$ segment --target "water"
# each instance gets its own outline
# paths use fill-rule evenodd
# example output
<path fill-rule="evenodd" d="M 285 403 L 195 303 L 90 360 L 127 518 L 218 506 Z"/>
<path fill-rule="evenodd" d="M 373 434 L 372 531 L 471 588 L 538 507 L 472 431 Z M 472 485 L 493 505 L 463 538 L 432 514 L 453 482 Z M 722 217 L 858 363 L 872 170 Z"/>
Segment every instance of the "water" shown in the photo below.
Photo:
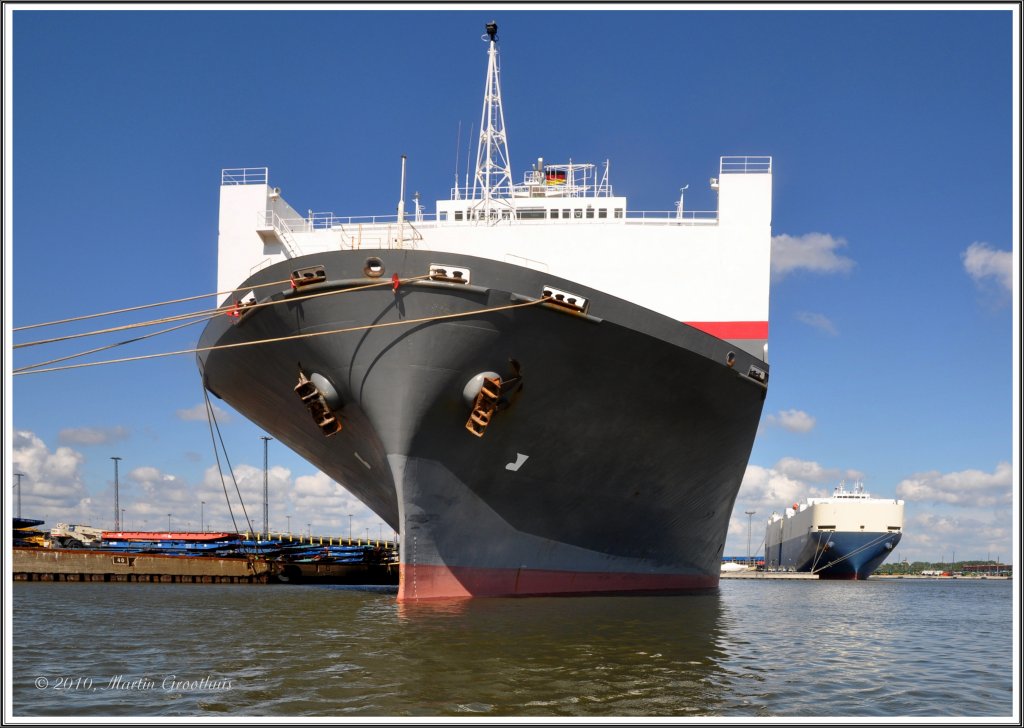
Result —
<path fill-rule="evenodd" d="M 13 711 L 15 716 L 158 716 L 485 717 L 532 716 L 634 717 L 835 717 L 1012 716 L 1013 707 L 1013 582 L 998 580 L 882 580 L 839 582 L 724 579 L 718 592 L 691 596 L 492 599 L 398 606 L 393 589 L 361 590 L 343 587 L 108 583 L 16 583 L 13 588 Z"/>

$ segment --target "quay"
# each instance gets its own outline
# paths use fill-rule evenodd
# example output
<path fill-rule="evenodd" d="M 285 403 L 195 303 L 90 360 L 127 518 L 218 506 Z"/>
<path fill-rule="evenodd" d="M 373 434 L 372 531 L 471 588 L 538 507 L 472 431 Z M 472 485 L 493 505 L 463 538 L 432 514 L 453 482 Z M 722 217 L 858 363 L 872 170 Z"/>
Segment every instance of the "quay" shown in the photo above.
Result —
<path fill-rule="evenodd" d="M 164 583 L 313 584 L 398 585 L 398 563 L 371 563 L 291 562 L 239 557 L 172 555 L 141 553 L 115 553 L 97 550 L 14 547 L 12 569 L 13 581 L 88 582 L 153 582 Z"/>
<path fill-rule="evenodd" d="M 722 580 L 729 579 L 785 580 L 797 580 L 804 579 L 819 580 L 818 575 L 807 572 L 771 572 L 750 570 L 748 571 L 738 571 L 722 572 L 720 576 Z M 980 579 L 1009 580 L 1013 578 L 1005 575 L 964 575 L 948 576 L 913 574 L 872 574 L 869 578 L 873 580 L 917 579 L 936 580 L 976 580 Z"/>
<path fill-rule="evenodd" d="M 770 572 L 750 570 L 748 571 L 735 571 L 721 572 L 721 579 L 771 579 L 775 580 L 784 579 L 790 580 L 801 579 L 811 579 L 818 580 L 818 576 L 809 572 Z"/>
<path fill-rule="evenodd" d="M 267 583 L 272 573 L 272 562 L 241 558 L 201 557 L 133 553 L 125 554 L 79 549 L 57 549 L 22 547 L 13 547 L 12 573 L 14 581 L 89 581 L 209 583 Z"/>

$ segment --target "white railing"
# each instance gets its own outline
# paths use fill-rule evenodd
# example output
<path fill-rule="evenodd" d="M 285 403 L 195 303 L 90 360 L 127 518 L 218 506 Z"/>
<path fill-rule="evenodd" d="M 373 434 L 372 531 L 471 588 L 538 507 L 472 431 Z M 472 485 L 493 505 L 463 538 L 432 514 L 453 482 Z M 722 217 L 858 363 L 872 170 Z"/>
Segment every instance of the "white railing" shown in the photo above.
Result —
<path fill-rule="evenodd" d="M 268 184 L 268 167 L 262 167 L 258 168 L 244 168 L 222 169 L 221 185 Z"/>
<path fill-rule="evenodd" d="M 330 212 L 314 212 L 309 217 L 281 219 L 283 223 L 288 225 L 289 229 L 295 232 L 310 232 L 317 230 L 339 229 L 345 226 L 360 225 L 392 225 L 398 222 L 397 214 L 369 216 L 340 216 Z M 405 223 L 409 225 L 412 221 L 410 216 L 405 215 Z"/>
<path fill-rule="evenodd" d="M 492 188 L 491 200 L 521 199 L 530 198 L 538 199 L 553 198 L 568 198 L 572 199 L 583 198 L 600 198 L 613 196 L 611 186 L 601 186 L 593 184 L 575 184 L 569 183 L 551 184 L 538 183 L 528 184 L 505 185 Z M 482 191 L 479 187 L 451 187 L 450 192 L 450 200 L 483 201 Z"/>
<path fill-rule="evenodd" d="M 289 221 L 282 218 L 273 210 L 265 210 L 257 213 L 257 229 L 266 230 L 273 229 L 281 240 L 286 250 L 290 253 L 290 257 L 298 257 L 298 252 L 291 235 L 294 230 Z M 300 217 L 300 221 L 305 222 Z"/>
<path fill-rule="evenodd" d="M 720 174 L 739 173 L 771 173 L 772 160 L 772 156 L 722 156 L 720 163 Z"/>
<path fill-rule="evenodd" d="M 626 220 L 633 222 L 645 222 L 665 224 L 686 224 L 715 222 L 718 218 L 717 211 L 684 210 L 682 214 L 677 211 L 635 211 L 631 210 L 626 212 Z"/>
<path fill-rule="evenodd" d="M 324 230 L 338 231 L 345 239 L 354 239 L 359 227 L 374 228 L 397 226 L 397 215 L 357 216 L 339 216 L 332 213 L 315 213 L 305 218 L 281 218 L 272 211 L 258 213 L 258 226 L 263 229 L 273 228 L 283 237 L 298 233 L 308 233 Z M 627 210 L 623 217 L 591 218 L 550 218 L 503 220 L 501 222 L 531 225 L 552 223 L 557 224 L 603 224 L 619 222 L 624 219 L 628 222 L 666 225 L 710 224 L 718 221 L 718 211 L 686 210 L 681 215 L 676 211 L 663 210 L 659 211 Z M 455 220 L 450 217 L 446 220 L 440 220 L 437 212 L 415 224 L 421 226 L 432 227 L 436 224 L 447 225 L 474 225 L 488 222 L 485 220 Z M 407 217 L 404 222 L 405 227 L 415 232 L 415 226 Z M 412 232 L 415 240 L 418 233 Z"/>

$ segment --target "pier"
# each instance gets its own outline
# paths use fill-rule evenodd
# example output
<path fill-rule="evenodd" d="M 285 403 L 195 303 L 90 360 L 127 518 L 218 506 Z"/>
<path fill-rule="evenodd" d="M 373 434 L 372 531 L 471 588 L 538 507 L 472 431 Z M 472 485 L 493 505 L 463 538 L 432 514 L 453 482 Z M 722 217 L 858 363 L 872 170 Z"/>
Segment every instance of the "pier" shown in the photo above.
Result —
<path fill-rule="evenodd" d="M 242 584 L 303 583 L 369 585 L 398 585 L 398 563 L 371 563 L 291 562 L 239 557 L 189 556 L 137 553 L 115 553 L 97 550 L 14 547 L 12 569 L 13 581 L 88 582 L 226 583 Z"/>
<path fill-rule="evenodd" d="M 273 570 L 272 562 L 241 558 L 200 557 L 134 553 L 124 554 L 78 549 L 15 548 L 13 552 L 12 574 L 15 581 L 175 582 L 182 583 L 268 583 Z"/>

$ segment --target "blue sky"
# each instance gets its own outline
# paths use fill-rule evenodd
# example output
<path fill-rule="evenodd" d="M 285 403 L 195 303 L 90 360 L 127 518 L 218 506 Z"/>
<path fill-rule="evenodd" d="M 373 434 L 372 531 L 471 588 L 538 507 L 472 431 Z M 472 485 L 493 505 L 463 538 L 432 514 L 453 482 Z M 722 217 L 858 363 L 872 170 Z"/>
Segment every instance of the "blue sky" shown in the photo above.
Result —
<path fill-rule="evenodd" d="M 906 529 L 898 559 L 1012 559 L 1017 522 L 1017 331 L 1019 190 L 1013 12 L 1005 10 L 834 6 L 816 10 L 347 10 L 36 10 L 14 7 L 6 41 L 5 345 L 98 325 L 10 333 L 12 327 L 215 291 L 219 170 L 262 165 L 295 208 L 355 215 L 392 213 L 398 197 L 400 154 L 408 155 L 408 188 L 421 193 L 428 212 L 449 193 L 458 155 L 463 170 L 469 126 L 478 123 L 486 60 L 483 25 L 499 21 L 506 123 L 514 176 L 536 159 L 611 162 L 612 183 L 634 210 L 670 210 L 686 183 L 688 210 L 715 207 L 708 184 L 722 154 L 771 154 L 774 159 L 773 244 L 770 344 L 772 379 L 762 421 L 730 529 L 727 553 L 745 554 L 751 509 L 755 548 L 770 512 L 809 495 L 827 495 L 840 479 L 861 479 L 872 494 L 906 499 Z M 215 528 L 230 528 L 204 415 L 199 376 L 191 356 L 15 377 L 9 369 L 128 337 L 124 334 L 19 350 L 7 358 L 6 467 L 21 472 L 24 516 L 112 527 L 113 455 L 120 456 L 120 502 L 130 528 L 199 527 L 200 515 Z M 341 534 L 377 534 L 390 531 L 342 489 L 275 441 L 270 443 L 271 529 Z M 222 404 L 222 432 L 254 523 L 260 523 L 263 433 Z M 190 348 L 201 330 L 196 325 L 101 357 Z"/>

